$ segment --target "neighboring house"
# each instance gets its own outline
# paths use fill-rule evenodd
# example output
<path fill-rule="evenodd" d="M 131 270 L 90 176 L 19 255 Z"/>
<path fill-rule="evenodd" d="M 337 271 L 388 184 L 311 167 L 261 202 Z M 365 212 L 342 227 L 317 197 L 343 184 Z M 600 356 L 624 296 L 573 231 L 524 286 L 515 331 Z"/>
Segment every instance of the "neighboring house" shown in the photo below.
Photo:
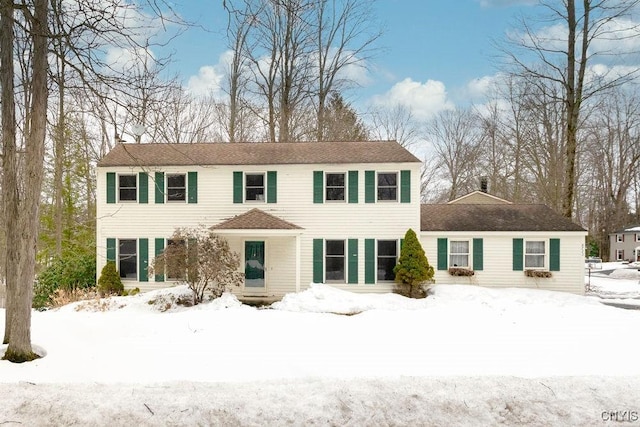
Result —
<path fill-rule="evenodd" d="M 564 291 L 580 294 L 584 294 L 584 257 L 586 230 L 543 205 L 527 204 L 514 204 L 482 192 L 477 191 L 445 204 L 421 205 L 421 242 L 435 271 L 435 280 L 437 284 L 467 283 L 493 287 L 525 287 Z M 470 274 L 469 276 L 453 274 Z"/>
<path fill-rule="evenodd" d="M 640 226 L 634 226 L 619 230 L 613 233 L 609 234 L 610 246 L 610 257 L 609 261 L 626 261 L 633 262 L 640 261 Z"/>
<path fill-rule="evenodd" d="M 304 290 L 314 281 L 357 292 L 390 292 L 394 287 L 394 271 L 405 232 L 410 228 L 420 232 L 421 242 L 436 270 L 437 283 L 460 283 L 468 278 L 450 277 L 445 269 L 455 263 L 474 268 L 470 283 L 491 286 L 526 286 L 583 293 L 584 230 L 541 206 L 525 208 L 477 191 L 448 205 L 420 205 L 420 160 L 396 142 L 316 142 L 290 143 L 117 144 L 97 165 L 97 268 L 99 273 L 108 260 L 115 261 L 126 288 L 138 287 L 144 291 L 169 286 L 177 281 L 173 272 L 149 274 L 146 267 L 169 245 L 175 228 L 206 225 L 227 239 L 232 249 L 240 254 L 244 284 L 233 292 L 243 298 L 281 298 L 284 294 Z M 551 271 L 552 278 L 524 278 L 524 268 Z"/>
<path fill-rule="evenodd" d="M 240 254 L 246 283 L 236 293 L 243 297 L 281 297 L 286 293 L 305 290 L 311 282 L 323 282 L 345 289 L 364 292 L 390 292 L 393 287 L 393 267 L 400 251 L 400 242 L 408 228 L 420 229 L 420 160 L 396 142 L 307 142 L 285 143 L 118 144 L 97 165 L 97 268 L 98 274 L 108 259 L 115 261 L 126 288 L 138 287 L 144 291 L 168 286 L 175 279 L 168 274 L 149 275 L 146 268 L 156 255 L 163 251 L 176 227 L 193 227 L 203 224 L 214 229 L 228 240 L 232 249 Z"/>

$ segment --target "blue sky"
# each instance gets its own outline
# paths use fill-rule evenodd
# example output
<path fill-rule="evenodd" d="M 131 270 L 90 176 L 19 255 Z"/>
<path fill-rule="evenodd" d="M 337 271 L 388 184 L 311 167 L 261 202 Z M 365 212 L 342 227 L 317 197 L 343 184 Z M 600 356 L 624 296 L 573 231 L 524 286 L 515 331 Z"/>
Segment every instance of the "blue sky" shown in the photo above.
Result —
<path fill-rule="evenodd" d="M 513 28 L 514 16 L 530 12 L 532 0 L 378 0 L 375 8 L 377 17 L 383 25 L 384 33 L 378 42 L 379 52 L 370 65 L 370 72 L 362 86 L 345 94 L 348 100 L 361 107 L 375 103 L 391 103 L 400 101 L 412 105 L 418 114 L 426 116 L 441 108 L 471 101 L 474 89 L 483 79 L 496 73 L 496 50 L 492 45 L 492 40 L 501 39 L 506 30 Z M 209 31 L 192 27 L 172 43 L 176 62 L 172 67 L 180 76 L 185 84 L 195 91 L 214 87 L 220 76 L 219 59 L 225 50 L 226 13 L 222 6 L 222 0 L 183 0 L 175 5 L 176 11 L 188 20 L 197 22 Z"/>

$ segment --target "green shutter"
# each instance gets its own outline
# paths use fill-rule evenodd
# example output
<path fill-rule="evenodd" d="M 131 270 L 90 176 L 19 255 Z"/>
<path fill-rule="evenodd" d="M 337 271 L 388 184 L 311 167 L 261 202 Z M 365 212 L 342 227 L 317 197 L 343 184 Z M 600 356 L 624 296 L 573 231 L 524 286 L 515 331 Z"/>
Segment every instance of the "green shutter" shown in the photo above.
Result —
<path fill-rule="evenodd" d="M 348 239 L 348 284 L 358 284 L 358 239 Z"/>
<path fill-rule="evenodd" d="M 550 241 L 550 256 L 549 271 L 560 271 L 560 239 L 552 238 Z"/>
<path fill-rule="evenodd" d="M 148 261 L 149 255 L 148 248 L 149 244 L 147 238 L 140 238 L 139 241 L 139 282 L 148 282 Z"/>
<path fill-rule="evenodd" d="M 240 171 L 233 171 L 233 203 L 243 203 L 243 173 Z"/>
<path fill-rule="evenodd" d="M 155 202 L 156 204 L 160 204 L 164 203 L 164 173 L 162 172 L 155 172 Z"/>
<path fill-rule="evenodd" d="M 198 175 L 196 171 L 191 171 L 193 172 L 188 172 L 188 203 L 194 203 L 192 204 L 198 203 Z"/>
<path fill-rule="evenodd" d="M 358 203 L 358 170 L 354 171 L 348 171 L 348 203 Z"/>
<path fill-rule="evenodd" d="M 277 203 L 277 171 L 267 171 L 267 203 Z"/>
<path fill-rule="evenodd" d="M 139 190 L 138 188 L 139 196 L 138 194 L 139 199 L 139 203 L 144 204 L 148 204 L 148 174 L 145 172 L 140 172 L 138 175 L 138 180 Z"/>
<path fill-rule="evenodd" d="M 107 203 L 111 204 L 116 202 L 116 174 L 113 172 L 107 172 L 106 176 L 107 194 Z"/>
<path fill-rule="evenodd" d="M 324 198 L 323 193 L 323 183 L 324 175 L 323 171 L 313 171 L 313 203 L 323 203 Z"/>
<path fill-rule="evenodd" d="M 401 175 L 400 198 L 401 203 L 411 203 L 411 170 L 402 170 L 400 174 Z"/>
<path fill-rule="evenodd" d="M 155 241 L 155 256 L 156 258 L 162 254 L 164 250 L 164 245 L 165 239 L 163 238 L 156 238 Z M 164 282 L 164 274 L 157 272 L 155 274 L 154 280 L 157 282 Z"/>
<path fill-rule="evenodd" d="M 483 238 L 473 238 L 473 269 L 477 271 L 483 271 Z"/>
<path fill-rule="evenodd" d="M 323 275 L 324 271 L 323 260 L 323 253 L 324 239 L 313 239 L 313 283 L 323 283 Z"/>
<path fill-rule="evenodd" d="M 375 239 L 365 239 L 365 284 L 375 284 Z"/>
<path fill-rule="evenodd" d="M 523 238 L 513 238 L 513 249 L 512 253 L 513 259 L 513 271 L 523 271 Z"/>
<path fill-rule="evenodd" d="M 437 270 L 447 270 L 448 266 L 448 238 L 437 238 Z"/>
<path fill-rule="evenodd" d="M 116 239 L 114 238 L 107 238 L 106 241 L 106 256 L 107 262 L 111 261 L 115 262 L 116 260 Z"/>
<path fill-rule="evenodd" d="M 375 203 L 375 171 L 365 171 L 365 203 Z"/>

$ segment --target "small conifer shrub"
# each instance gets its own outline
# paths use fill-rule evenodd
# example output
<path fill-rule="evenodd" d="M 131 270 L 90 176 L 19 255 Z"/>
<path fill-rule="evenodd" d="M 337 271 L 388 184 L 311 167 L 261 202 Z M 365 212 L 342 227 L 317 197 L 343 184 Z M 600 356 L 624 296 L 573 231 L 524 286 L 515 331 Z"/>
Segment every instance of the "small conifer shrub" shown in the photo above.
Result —
<path fill-rule="evenodd" d="M 400 289 L 400 293 L 409 297 L 425 297 L 423 285 L 429 283 L 433 283 L 434 269 L 429 263 L 424 251 L 414 231 L 410 229 L 406 232 L 398 263 L 394 268 L 395 280 Z"/>
<path fill-rule="evenodd" d="M 102 296 L 113 295 L 122 295 L 125 290 L 120 277 L 116 269 L 115 262 L 111 261 L 108 261 L 101 271 L 101 274 L 98 280 L 98 291 Z"/>

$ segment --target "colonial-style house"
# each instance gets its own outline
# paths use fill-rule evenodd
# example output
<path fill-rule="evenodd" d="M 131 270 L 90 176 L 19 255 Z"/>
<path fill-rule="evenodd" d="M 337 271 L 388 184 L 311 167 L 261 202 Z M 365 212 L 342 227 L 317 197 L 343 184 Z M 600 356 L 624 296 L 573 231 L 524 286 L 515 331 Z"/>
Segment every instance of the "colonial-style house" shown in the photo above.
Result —
<path fill-rule="evenodd" d="M 635 262 L 640 261 L 640 226 L 633 226 L 618 230 L 613 233 L 609 234 L 610 246 L 610 256 L 609 261 L 626 261 Z"/>
<path fill-rule="evenodd" d="M 525 287 L 572 292 L 578 294 L 584 294 L 584 258 L 586 230 L 554 212 L 543 204 L 515 204 L 480 191 L 476 191 L 446 204 L 421 205 L 421 242 L 435 269 L 435 280 L 437 284 L 466 283 L 492 287 Z"/>
<path fill-rule="evenodd" d="M 437 214 L 432 209 L 458 207 L 459 216 L 463 205 L 460 200 L 446 205 L 420 206 L 420 160 L 396 142 L 371 142 L 144 144 L 118 144 L 99 163 L 97 169 L 97 267 L 99 272 L 108 260 L 115 261 L 126 288 L 139 288 L 143 291 L 169 286 L 176 281 L 168 271 L 150 275 L 146 267 L 167 246 L 176 227 L 207 226 L 226 238 L 232 249 L 240 254 L 244 284 L 233 292 L 244 298 L 280 298 L 287 293 L 304 290 L 314 281 L 357 292 L 391 292 L 394 286 L 393 268 L 399 256 L 403 236 L 410 227 L 417 232 L 432 264 L 437 260 L 436 280 L 440 283 L 461 282 L 448 275 L 448 266 L 473 269 L 472 283 L 483 285 L 528 286 L 582 293 L 584 230 L 542 207 L 525 209 L 517 216 L 505 206 L 519 212 L 517 205 L 493 204 L 494 211 L 480 210 L 466 212 L 466 229 L 459 222 L 454 226 L 441 219 L 435 228 Z M 522 277 L 529 269 L 548 271 L 553 277 L 545 279 Z M 481 201 L 499 199 L 479 194 Z M 500 227 L 505 221 L 516 226 Z M 469 195 L 468 202 L 479 195 Z"/>

